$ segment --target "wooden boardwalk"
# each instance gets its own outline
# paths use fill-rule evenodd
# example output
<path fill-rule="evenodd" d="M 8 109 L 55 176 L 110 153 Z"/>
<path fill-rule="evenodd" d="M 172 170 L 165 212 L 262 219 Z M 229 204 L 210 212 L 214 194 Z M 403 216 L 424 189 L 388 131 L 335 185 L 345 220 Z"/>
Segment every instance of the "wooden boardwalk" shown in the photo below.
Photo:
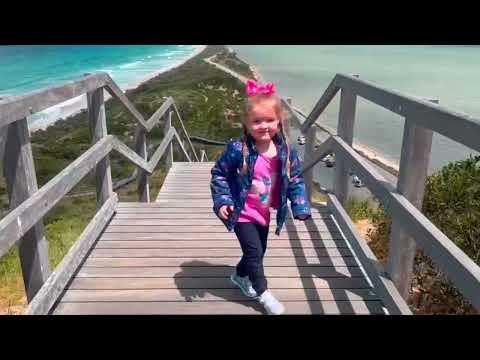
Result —
<path fill-rule="evenodd" d="M 213 213 L 209 186 L 211 163 L 173 163 L 155 203 L 120 203 L 112 219 L 52 309 L 51 314 L 264 314 L 263 308 L 255 301 L 245 298 L 228 278 L 242 254 L 234 233 L 228 233 L 223 225 Z M 313 208 L 313 219 L 304 223 L 287 218 L 286 225 L 278 238 L 274 233 L 275 222 L 273 220 L 264 264 L 269 288 L 285 304 L 286 314 L 386 314 L 386 310 L 365 276 L 360 264 L 326 208 Z"/>

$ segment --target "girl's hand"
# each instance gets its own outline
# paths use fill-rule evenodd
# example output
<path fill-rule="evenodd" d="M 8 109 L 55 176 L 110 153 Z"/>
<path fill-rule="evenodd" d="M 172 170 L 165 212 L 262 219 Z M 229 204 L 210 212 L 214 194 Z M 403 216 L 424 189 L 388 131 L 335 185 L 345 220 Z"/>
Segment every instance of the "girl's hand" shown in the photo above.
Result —
<path fill-rule="evenodd" d="M 233 206 L 229 205 L 225 205 L 220 208 L 219 213 L 220 217 L 224 220 L 227 220 L 230 215 L 233 211 L 234 210 Z"/>

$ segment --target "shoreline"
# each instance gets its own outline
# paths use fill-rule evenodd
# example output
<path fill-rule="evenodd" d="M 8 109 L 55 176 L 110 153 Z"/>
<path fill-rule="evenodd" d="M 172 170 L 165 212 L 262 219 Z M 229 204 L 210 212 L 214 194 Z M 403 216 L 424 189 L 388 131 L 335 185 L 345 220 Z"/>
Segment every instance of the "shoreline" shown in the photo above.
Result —
<path fill-rule="evenodd" d="M 79 114 L 87 109 L 86 94 L 80 96 L 66 101 L 43 111 L 45 114 L 58 112 L 66 114 L 58 117 L 55 117 L 43 119 L 39 119 L 31 124 L 29 122 L 29 128 L 30 134 L 39 130 L 44 130 L 53 125 L 58 121 L 62 120 L 66 120 Z M 125 94 L 134 91 L 151 80 L 169 71 L 177 68 L 183 65 L 188 61 L 196 57 L 207 49 L 208 45 L 199 45 L 193 52 L 192 54 L 179 62 L 148 74 L 131 82 L 122 88 Z M 104 101 L 106 102 L 111 98 L 110 94 L 106 93 L 104 95 Z"/>
<path fill-rule="evenodd" d="M 375 149 L 363 143 L 353 140 L 353 149 L 362 156 L 381 168 L 392 175 L 398 178 L 399 170 L 399 163 L 392 159 L 387 159 L 386 155 L 382 153 L 379 149 Z M 230 47 L 226 47 L 229 51 L 235 53 L 235 56 L 246 64 L 248 64 L 250 69 L 254 76 L 256 81 L 263 83 L 266 83 L 258 68 L 239 57 L 235 50 Z M 206 59 L 207 62 L 228 73 L 240 80 L 244 82 L 244 77 L 228 67 L 223 68 L 224 66 L 219 65 L 209 60 L 211 59 Z M 308 117 L 303 110 L 291 105 L 291 108 L 306 119 Z M 331 129 L 324 125 L 321 125 L 333 134 L 336 133 L 335 129 Z M 320 128 L 323 133 L 329 133 L 325 131 Z"/>

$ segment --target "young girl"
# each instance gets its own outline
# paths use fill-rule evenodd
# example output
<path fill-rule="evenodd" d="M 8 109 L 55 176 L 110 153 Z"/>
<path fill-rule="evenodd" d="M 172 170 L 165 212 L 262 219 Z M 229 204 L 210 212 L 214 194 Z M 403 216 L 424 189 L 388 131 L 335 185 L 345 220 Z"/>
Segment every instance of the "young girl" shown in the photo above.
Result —
<path fill-rule="evenodd" d="M 282 314 L 285 308 L 268 290 L 263 267 L 263 258 L 266 250 L 270 219 L 270 207 L 277 209 L 275 234 L 279 235 L 285 221 L 287 210 L 287 197 L 289 198 L 294 219 L 305 220 L 310 217 L 310 206 L 305 193 L 305 186 L 301 174 L 301 166 L 295 150 L 288 145 L 286 123 L 286 115 L 280 100 L 275 94 L 274 84 L 261 85 L 249 79 L 246 90 L 248 97 L 245 117 L 243 121 L 244 136 L 240 141 L 231 141 L 212 169 L 211 191 L 214 204 L 213 209 L 215 213 L 222 221 L 230 232 L 234 230 L 239 240 L 243 255 L 230 279 L 248 297 L 257 299 L 265 308 L 268 314 Z"/>

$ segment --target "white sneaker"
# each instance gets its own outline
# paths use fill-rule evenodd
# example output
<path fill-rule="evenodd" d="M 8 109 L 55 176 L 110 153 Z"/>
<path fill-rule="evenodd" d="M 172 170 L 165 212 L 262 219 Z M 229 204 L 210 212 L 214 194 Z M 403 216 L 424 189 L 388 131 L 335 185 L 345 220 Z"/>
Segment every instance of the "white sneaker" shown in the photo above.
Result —
<path fill-rule="evenodd" d="M 264 307 L 269 315 L 280 315 L 284 313 L 285 309 L 282 303 L 277 300 L 270 292 L 271 291 L 267 290 L 262 293 L 262 294 L 258 299 L 259 301 Z"/>

